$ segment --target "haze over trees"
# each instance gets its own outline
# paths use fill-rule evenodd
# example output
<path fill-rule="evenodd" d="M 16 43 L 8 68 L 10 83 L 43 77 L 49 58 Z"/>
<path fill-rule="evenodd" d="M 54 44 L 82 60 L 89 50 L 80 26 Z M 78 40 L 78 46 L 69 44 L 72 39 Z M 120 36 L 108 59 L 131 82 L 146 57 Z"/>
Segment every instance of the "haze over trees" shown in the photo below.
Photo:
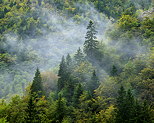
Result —
<path fill-rule="evenodd" d="M 0 90 L 0 123 L 153 123 L 154 121 L 154 13 L 154 3 L 150 0 L 84 0 L 16 0 L 0 0 Z M 51 38 L 53 44 L 47 40 Z M 100 23 L 103 17 L 104 22 Z M 64 47 L 69 44 L 69 48 Z"/>

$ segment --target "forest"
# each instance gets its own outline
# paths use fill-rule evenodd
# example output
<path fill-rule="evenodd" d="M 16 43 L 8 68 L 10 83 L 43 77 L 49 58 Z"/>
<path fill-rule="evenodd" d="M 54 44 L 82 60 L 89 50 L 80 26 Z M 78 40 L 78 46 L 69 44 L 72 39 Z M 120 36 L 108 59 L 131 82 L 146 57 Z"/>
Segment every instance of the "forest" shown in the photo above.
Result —
<path fill-rule="evenodd" d="M 0 123 L 154 123 L 154 0 L 0 0 Z"/>

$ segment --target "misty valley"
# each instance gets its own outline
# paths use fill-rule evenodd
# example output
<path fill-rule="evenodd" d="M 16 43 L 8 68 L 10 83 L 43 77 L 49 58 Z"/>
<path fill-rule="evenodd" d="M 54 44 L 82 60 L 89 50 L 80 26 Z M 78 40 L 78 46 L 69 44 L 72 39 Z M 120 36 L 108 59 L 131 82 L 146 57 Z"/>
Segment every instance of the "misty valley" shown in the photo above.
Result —
<path fill-rule="evenodd" d="M 0 123 L 154 123 L 154 0 L 0 0 Z"/>

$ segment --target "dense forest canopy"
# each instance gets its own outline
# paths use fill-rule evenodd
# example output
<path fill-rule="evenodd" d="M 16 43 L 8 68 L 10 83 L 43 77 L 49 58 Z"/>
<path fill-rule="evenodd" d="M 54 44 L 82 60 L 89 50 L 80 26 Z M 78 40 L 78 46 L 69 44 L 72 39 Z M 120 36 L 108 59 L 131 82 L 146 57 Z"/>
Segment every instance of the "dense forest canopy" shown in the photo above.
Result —
<path fill-rule="evenodd" d="M 90 123 L 154 123 L 154 31 L 154 1 L 150 0 L 0 0 L 0 123 Z"/>

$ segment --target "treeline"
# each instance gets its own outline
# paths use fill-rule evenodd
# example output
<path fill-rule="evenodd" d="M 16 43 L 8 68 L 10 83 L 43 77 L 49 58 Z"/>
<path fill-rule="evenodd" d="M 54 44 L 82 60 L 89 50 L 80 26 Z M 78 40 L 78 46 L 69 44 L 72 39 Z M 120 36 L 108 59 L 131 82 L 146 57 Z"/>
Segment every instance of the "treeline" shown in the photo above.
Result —
<path fill-rule="evenodd" d="M 151 107 L 146 102 L 142 103 L 135 99 L 130 90 L 127 91 L 126 92 L 122 85 L 118 92 L 115 103 L 111 103 L 107 100 L 99 96 L 95 93 L 94 88 L 84 89 L 83 84 L 79 83 L 78 84 L 74 83 L 75 90 L 71 92 L 73 88 L 69 88 L 66 85 L 59 93 L 58 89 L 57 92 L 51 94 L 50 96 L 46 97 L 45 96 L 41 80 L 41 76 L 38 68 L 37 70 L 32 84 L 27 90 L 27 94 L 22 97 L 16 96 L 12 98 L 11 103 L 7 104 L 2 100 L 0 104 L 0 121 L 3 123 L 22 123 L 20 122 L 29 123 L 58 123 L 79 123 L 83 122 L 88 123 L 92 122 L 97 123 L 106 123 L 110 122 L 115 123 L 124 123 L 122 122 L 131 123 L 135 122 L 140 123 L 153 123 L 153 113 Z M 96 76 L 93 72 L 92 82 L 96 82 Z M 71 90 L 64 93 L 64 90 L 69 90 L 67 89 Z M 87 86 L 91 84 L 89 83 Z"/>

